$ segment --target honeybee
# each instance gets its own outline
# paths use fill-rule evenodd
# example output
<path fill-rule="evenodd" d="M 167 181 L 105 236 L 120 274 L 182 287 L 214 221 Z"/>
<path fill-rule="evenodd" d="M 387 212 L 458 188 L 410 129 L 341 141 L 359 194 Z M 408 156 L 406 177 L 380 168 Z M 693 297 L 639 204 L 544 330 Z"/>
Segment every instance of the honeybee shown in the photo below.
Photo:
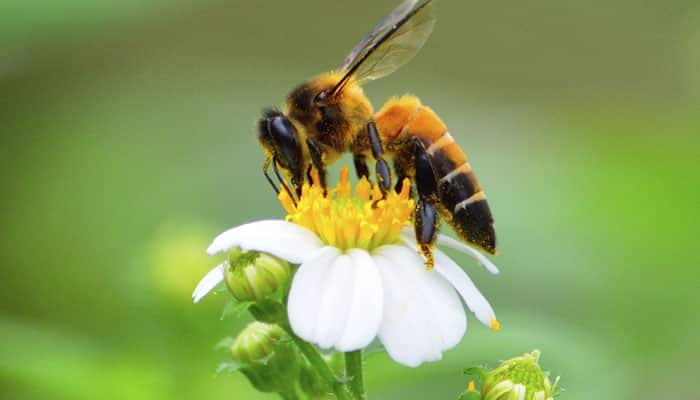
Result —
<path fill-rule="evenodd" d="M 440 217 L 450 225 L 462 240 L 496 255 L 496 240 L 493 219 L 486 197 L 464 153 L 448 131 L 446 126 L 432 109 L 422 104 L 416 96 L 407 95 L 390 99 L 375 113 L 361 86 L 368 81 L 389 75 L 413 57 L 424 44 L 434 28 L 433 0 L 406 0 L 397 7 L 355 46 L 339 68 L 299 85 L 287 96 L 283 110 L 265 109 L 258 123 L 258 139 L 266 154 L 263 170 L 265 176 L 276 191 L 280 190 L 267 172 L 271 165 L 282 187 L 293 198 L 301 193 L 301 187 L 313 167 L 317 170 L 321 184 L 326 187 L 326 167 L 347 152 L 352 152 L 357 176 L 369 178 L 368 160 L 374 160 L 377 184 L 385 194 L 391 187 L 392 175 L 386 158 L 392 159 L 398 191 L 405 177 L 415 183 L 416 208 L 413 220 L 418 247 L 426 259 L 426 268 L 431 269 L 433 265 L 432 249 L 436 240 Z M 279 170 L 291 181 L 292 189 L 287 186 Z"/>

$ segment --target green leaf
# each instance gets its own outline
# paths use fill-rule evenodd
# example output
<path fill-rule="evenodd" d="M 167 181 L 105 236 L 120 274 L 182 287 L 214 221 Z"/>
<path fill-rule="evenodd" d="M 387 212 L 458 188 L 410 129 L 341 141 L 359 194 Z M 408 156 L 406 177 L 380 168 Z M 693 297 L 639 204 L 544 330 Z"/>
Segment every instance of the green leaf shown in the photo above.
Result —
<path fill-rule="evenodd" d="M 235 339 L 235 338 L 229 336 L 229 337 L 222 338 L 214 347 L 215 350 L 229 350 Z"/>
<path fill-rule="evenodd" d="M 467 368 L 464 372 L 464 374 L 471 376 L 480 381 L 484 379 L 488 371 L 487 372 L 486 368 L 477 366 L 478 367 L 473 367 Z"/>
<path fill-rule="evenodd" d="M 218 365 L 216 370 L 216 374 L 219 375 L 224 373 L 231 374 L 235 373 L 236 372 L 245 365 L 241 364 L 240 364 L 233 361 L 226 361 L 228 362 L 223 362 Z"/>
<path fill-rule="evenodd" d="M 480 392 L 476 391 L 465 391 L 459 396 L 457 400 L 480 400 L 481 396 Z"/>
<path fill-rule="evenodd" d="M 226 318 L 231 316 L 235 317 L 239 317 L 243 312 L 247 311 L 249 307 L 256 303 L 252 301 L 240 302 L 232 299 L 225 305 L 220 318 L 222 321 Z"/>

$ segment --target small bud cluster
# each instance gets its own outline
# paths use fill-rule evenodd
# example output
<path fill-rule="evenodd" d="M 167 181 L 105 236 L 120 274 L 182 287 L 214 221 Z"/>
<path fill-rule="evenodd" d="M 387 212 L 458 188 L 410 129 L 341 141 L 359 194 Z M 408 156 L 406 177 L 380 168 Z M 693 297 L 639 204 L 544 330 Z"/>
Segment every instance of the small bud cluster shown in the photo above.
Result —
<path fill-rule="evenodd" d="M 237 365 L 237 369 L 244 374 L 255 388 L 261 392 L 280 394 L 284 398 L 308 398 L 323 399 L 332 391 L 301 353 L 290 335 L 280 324 L 286 325 L 286 314 L 280 300 L 291 282 L 292 268 L 289 263 L 268 254 L 255 251 L 246 251 L 236 248 L 231 251 L 224 272 L 224 281 L 229 291 L 239 304 L 244 306 L 256 320 L 248 325 L 235 339 L 230 347 L 233 360 Z"/>
<path fill-rule="evenodd" d="M 248 325 L 238 336 L 230 347 L 233 359 L 238 364 L 238 368 L 258 391 L 270 393 L 278 393 L 284 398 L 308 398 L 319 399 L 326 398 L 332 390 L 323 380 L 318 373 L 301 354 L 290 336 L 278 325 L 256 321 Z"/>
<path fill-rule="evenodd" d="M 473 381 L 469 383 L 469 388 L 460 396 L 458 400 L 552 400 L 556 394 L 559 378 L 552 384 L 547 375 L 538 364 L 540 353 L 537 349 L 530 353 L 526 353 L 521 356 L 510 359 L 504 362 L 498 367 L 488 372 L 482 372 L 478 369 L 471 369 L 467 372 L 482 378 L 481 391 L 476 391 Z"/>

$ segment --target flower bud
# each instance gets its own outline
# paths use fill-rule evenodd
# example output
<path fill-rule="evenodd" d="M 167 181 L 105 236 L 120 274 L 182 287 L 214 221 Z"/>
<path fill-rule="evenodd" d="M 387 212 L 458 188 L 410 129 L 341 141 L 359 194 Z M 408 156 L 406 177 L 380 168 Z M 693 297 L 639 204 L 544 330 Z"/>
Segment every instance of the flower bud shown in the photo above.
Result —
<path fill-rule="evenodd" d="M 254 387 L 261 392 L 287 392 L 293 388 L 300 372 L 301 359 L 297 350 L 284 330 L 277 325 L 258 322 L 252 322 L 240 333 L 231 346 L 231 350 L 234 361 L 240 364 L 240 371 L 244 373 Z"/>
<path fill-rule="evenodd" d="M 540 353 L 537 349 L 530 353 L 526 353 L 522 356 L 513 358 L 504 362 L 498 367 L 487 374 L 482 384 L 481 392 L 483 400 L 552 400 L 558 380 L 552 385 L 547 376 L 542 370 L 538 363 Z"/>
<path fill-rule="evenodd" d="M 229 290 L 238 301 L 259 301 L 273 294 L 279 289 L 287 285 L 290 279 L 291 269 L 287 262 L 267 254 L 254 251 L 245 252 L 237 248 L 230 252 L 228 265 L 225 269 L 225 282 Z"/>

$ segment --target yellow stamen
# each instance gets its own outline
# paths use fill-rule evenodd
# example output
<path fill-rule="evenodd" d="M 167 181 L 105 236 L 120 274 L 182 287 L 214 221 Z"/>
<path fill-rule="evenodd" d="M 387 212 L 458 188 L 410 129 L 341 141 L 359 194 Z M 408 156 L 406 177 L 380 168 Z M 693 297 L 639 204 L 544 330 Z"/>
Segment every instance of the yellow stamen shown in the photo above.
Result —
<path fill-rule="evenodd" d="M 295 211 L 295 209 L 293 201 L 289 196 L 285 190 L 283 190 L 278 193 L 278 198 L 282 206 L 288 214 Z"/>
<path fill-rule="evenodd" d="M 470 381 L 468 385 L 467 391 L 472 392 L 476 391 L 475 390 L 475 385 L 474 380 L 470 380 Z"/>
<path fill-rule="evenodd" d="M 305 227 L 315 232 L 324 243 L 341 249 L 360 248 L 370 251 L 380 246 L 398 242 L 402 228 L 409 223 L 415 204 L 410 195 L 410 182 L 407 178 L 403 183 L 401 192 L 397 193 L 391 189 L 384 197 L 378 186 L 370 184 L 364 177 L 355 185 L 354 196 L 347 166 L 341 169 L 339 183 L 324 194 L 316 170 L 312 171 L 312 183 L 303 185 L 301 198 L 294 202 L 285 191 L 280 191 L 278 198 L 287 215 L 286 220 Z"/>
<path fill-rule="evenodd" d="M 490 326 L 493 332 L 497 332 L 500 330 L 501 326 L 499 322 L 494 318 L 492 317 L 490 320 Z"/>

